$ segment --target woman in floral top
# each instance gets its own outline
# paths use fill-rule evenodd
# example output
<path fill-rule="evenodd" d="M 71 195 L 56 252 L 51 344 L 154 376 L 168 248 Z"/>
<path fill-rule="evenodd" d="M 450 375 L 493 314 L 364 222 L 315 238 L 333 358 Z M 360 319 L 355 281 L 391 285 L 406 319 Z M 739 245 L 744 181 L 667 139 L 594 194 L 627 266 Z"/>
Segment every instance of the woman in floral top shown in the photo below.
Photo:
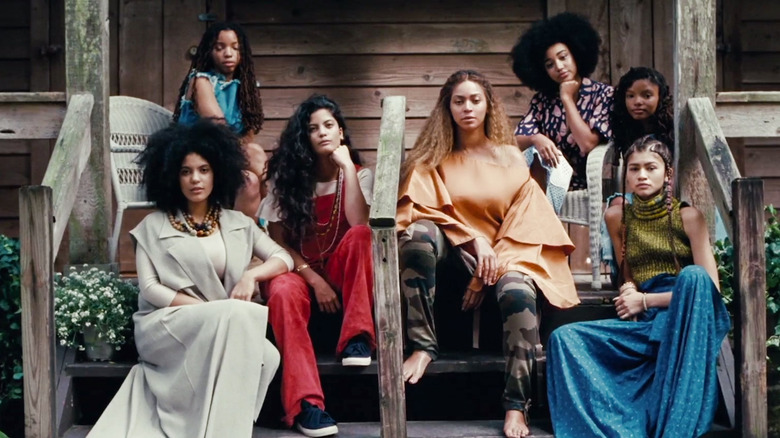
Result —
<path fill-rule="evenodd" d="M 585 168 L 587 155 L 594 147 L 612 137 L 609 121 L 613 98 L 613 87 L 593 80 L 588 77 L 596 67 L 600 41 L 599 35 L 585 18 L 571 13 L 562 13 L 534 24 L 520 39 L 512 50 L 513 70 L 522 82 L 537 92 L 531 101 L 529 111 L 518 125 L 515 132 L 517 143 L 524 150 L 535 147 L 531 152 L 537 154 L 548 171 L 571 166 L 572 174 L 568 190 L 583 189 L 587 187 Z"/>

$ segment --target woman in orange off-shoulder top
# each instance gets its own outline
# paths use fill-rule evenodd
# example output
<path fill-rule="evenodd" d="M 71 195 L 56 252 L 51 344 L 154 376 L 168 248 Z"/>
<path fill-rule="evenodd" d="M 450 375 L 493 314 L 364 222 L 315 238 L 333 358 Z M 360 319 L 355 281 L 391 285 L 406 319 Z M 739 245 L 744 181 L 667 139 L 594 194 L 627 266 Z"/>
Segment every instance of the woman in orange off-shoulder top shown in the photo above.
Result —
<path fill-rule="evenodd" d="M 412 353 L 403 366 L 404 379 L 415 384 L 439 353 L 433 317 L 437 265 L 448 259 L 470 275 L 471 281 L 464 288 L 462 311 L 478 308 L 487 293 L 495 293 L 503 320 L 504 353 L 507 361 L 503 402 L 506 411 L 504 429 L 507 438 L 528 436 L 526 413 L 530 400 L 530 372 L 534 357 L 534 346 L 539 343 L 536 314 L 538 291 L 542 292 L 552 305 L 566 309 L 579 303 L 567 259 L 574 247 L 540 187 L 530 176 L 526 162 L 516 144 L 502 106 L 486 78 L 478 72 L 465 70 L 454 73 L 443 86 L 438 100 L 404 166 L 397 210 L 400 246 L 401 287 L 407 302 L 407 334 Z"/>

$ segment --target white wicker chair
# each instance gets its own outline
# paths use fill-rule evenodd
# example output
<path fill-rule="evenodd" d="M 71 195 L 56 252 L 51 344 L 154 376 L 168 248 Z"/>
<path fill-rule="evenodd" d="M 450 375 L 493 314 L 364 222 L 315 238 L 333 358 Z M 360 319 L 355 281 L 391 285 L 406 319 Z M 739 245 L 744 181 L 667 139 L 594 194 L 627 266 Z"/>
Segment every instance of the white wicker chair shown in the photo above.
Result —
<path fill-rule="evenodd" d="M 562 222 L 589 226 L 589 246 L 592 271 L 592 278 L 591 285 L 594 290 L 602 289 L 601 272 L 601 223 L 603 215 L 603 193 L 602 180 L 605 157 L 608 151 L 612 147 L 612 143 L 598 145 L 588 154 L 586 166 L 587 189 L 567 192 L 559 217 Z"/>
<path fill-rule="evenodd" d="M 141 169 L 134 161 L 139 152 L 143 150 L 150 135 L 170 124 L 172 115 L 170 111 L 154 103 L 141 99 L 125 96 L 111 96 L 109 112 L 110 126 L 110 152 L 112 184 L 117 204 L 114 227 L 110 245 L 111 260 L 116 263 L 119 239 L 124 210 L 130 208 L 150 208 L 154 205 L 147 201 L 141 186 Z"/>

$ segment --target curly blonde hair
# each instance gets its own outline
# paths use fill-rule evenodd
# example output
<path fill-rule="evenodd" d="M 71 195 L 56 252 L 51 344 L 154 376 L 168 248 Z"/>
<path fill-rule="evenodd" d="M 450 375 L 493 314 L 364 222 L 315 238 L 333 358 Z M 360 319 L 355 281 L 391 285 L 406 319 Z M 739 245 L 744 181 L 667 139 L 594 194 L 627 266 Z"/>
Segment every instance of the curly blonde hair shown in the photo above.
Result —
<path fill-rule="evenodd" d="M 419 166 L 429 169 L 437 167 L 452 151 L 455 143 L 455 124 L 450 108 L 450 103 L 454 88 L 459 84 L 465 81 L 471 81 L 480 85 L 484 91 L 487 103 L 487 111 L 485 121 L 485 135 L 494 143 L 500 145 L 515 144 L 515 139 L 504 108 L 499 98 L 494 92 L 492 86 L 485 76 L 474 70 L 461 70 L 452 74 L 447 80 L 440 91 L 439 97 L 435 106 L 427 120 L 413 147 L 405 161 L 402 170 L 402 182 L 412 170 Z"/>

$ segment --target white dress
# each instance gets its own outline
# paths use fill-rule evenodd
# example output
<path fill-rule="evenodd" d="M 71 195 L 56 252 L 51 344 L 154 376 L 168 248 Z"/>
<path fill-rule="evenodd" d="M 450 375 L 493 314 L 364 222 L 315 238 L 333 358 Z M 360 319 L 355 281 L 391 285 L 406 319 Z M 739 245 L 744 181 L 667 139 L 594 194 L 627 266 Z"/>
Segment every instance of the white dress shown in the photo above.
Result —
<path fill-rule="evenodd" d="M 222 281 L 211 258 L 205 255 L 201 239 L 176 231 L 162 212 L 151 213 L 131 233 L 137 243 L 137 268 L 142 288 L 139 297 L 139 311 L 133 316 L 139 363 L 133 367 L 118 392 L 90 432 L 89 437 L 188 437 L 251 437 L 254 421 L 259 414 L 269 385 L 279 365 L 279 352 L 266 338 L 267 308 L 257 303 L 227 299 L 228 295 L 247 267 L 253 254 L 264 260 L 278 256 L 291 267 L 293 262 L 287 253 L 241 213 L 223 209 L 220 221 L 220 231 L 224 246 L 224 275 Z M 203 304 L 167 307 L 177 290 L 203 300 Z"/>

